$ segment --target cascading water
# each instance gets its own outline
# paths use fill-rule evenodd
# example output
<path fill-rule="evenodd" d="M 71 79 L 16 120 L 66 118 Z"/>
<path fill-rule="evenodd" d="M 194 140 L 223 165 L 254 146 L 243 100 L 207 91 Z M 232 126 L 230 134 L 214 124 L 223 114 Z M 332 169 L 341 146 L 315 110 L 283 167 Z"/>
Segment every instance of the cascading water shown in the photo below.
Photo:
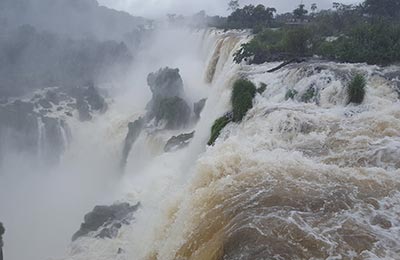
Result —
<path fill-rule="evenodd" d="M 266 72 L 278 64 L 250 65 L 238 65 L 233 62 L 233 55 L 241 44 L 249 40 L 249 33 L 241 31 L 222 32 L 217 30 L 193 32 L 182 30 L 167 30 L 158 35 L 137 58 L 140 62 L 130 80 L 137 83 L 129 89 L 118 89 L 107 113 L 83 124 L 72 119 L 68 121 L 72 138 L 57 170 L 59 175 L 47 180 L 48 186 L 61 187 L 67 196 L 56 196 L 45 208 L 54 207 L 70 219 L 58 233 L 69 234 L 53 247 L 61 247 L 72 235 L 81 221 L 83 214 L 99 203 L 108 204 L 118 201 L 140 206 L 129 225 L 122 225 L 116 238 L 106 239 L 91 236 L 81 237 L 71 243 L 65 256 L 50 259 L 76 260 L 193 259 L 400 259 L 400 234 L 398 229 L 400 212 L 400 182 L 399 167 L 400 135 L 399 90 L 395 79 L 387 80 L 397 67 L 383 69 L 375 66 L 340 64 L 316 61 L 290 65 L 273 73 Z M 206 104 L 198 122 L 179 130 L 144 129 L 137 139 L 127 157 L 124 175 L 118 170 L 128 123 L 134 121 L 144 114 L 144 108 L 150 97 L 144 90 L 145 75 L 166 66 L 179 68 L 183 79 L 187 99 L 194 102 L 207 97 Z M 213 121 L 230 110 L 231 85 L 237 77 L 246 77 L 256 84 L 267 84 L 265 92 L 256 96 L 253 108 L 240 124 L 231 123 L 223 131 L 214 147 L 205 147 Z M 366 100 L 361 106 L 347 105 L 346 85 L 355 72 L 364 74 L 368 80 Z M 162 149 L 170 137 L 196 131 L 189 145 L 180 150 L 165 153 Z M 46 211 L 56 219 L 45 224 L 57 226 L 56 214 Z M 46 250 L 47 245 L 40 245 L 33 241 L 32 247 Z M 57 253 L 50 251 L 33 258 L 38 259 Z M 287 97 L 288 90 L 295 94 L 292 99 Z M 27 222 L 20 227 L 32 230 Z M 46 237 L 57 235 L 49 232 Z"/>
<path fill-rule="evenodd" d="M 186 50 L 178 49 L 175 57 L 167 58 L 156 65 L 150 64 L 143 65 L 150 71 L 166 65 L 180 68 L 186 91 L 189 99 L 207 98 L 206 105 L 197 124 L 181 130 L 157 131 L 144 130 L 134 144 L 128 157 L 124 175 L 113 198 L 107 202 L 114 200 L 125 201 L 133 205 L 140 201 L 141 207 L 135 214 L 135 220 L 131 225 L 122 227 L 117 238 L 109 240 L 87 237 L 80 238 L 71 244 L 69 256 L 63 259 L 126 259 L 130 258 L 141 259 L 150 257 L 156 249 L 156 245 L 163 228 L 169 220 L 168 216 L 171 209 L 177 202 L 191 176 L 191 172 L 200 153 L 205 151 L 205 145 L 209 136 L 209 130 L 215 118 L 223 114 L 229 109 L 230 93 L 230 85 L 236 77 L 239 66 L 233 63 L 233 54 L 248 37 L 248 32 L 225 33 L 215 30 L 208 30 L 204 32 L 183 32 L 179 30 L 167 33 L 180 36 L 168 38 L 175 38 L 188 37 L 193 39 L 194 46 Z M 170 153 L 163 153 L 163 147 L 172 135 L 195 131 L 195 136 L 187 148 Z M 212 62 L 215 66 L 215 73 L 212 84 L 201 83 Z M 119 109 L 124 106 L 116 100 L 115 104 L 105 116 L 113 115 L 115 120 L 122 117 Z M 140 115 L 140 110 L 125 117 L 135 121 Z M 226 44 L 219 46 L 218 57 L 214 55 L 217 41 L 222 41 Z M 121 132 L 113 137 L 122 143 L 124 134 Z M 194 76 L 191 68 L 194 66 L 201 69 Z M 150 47 L 149 52 L 154 53 Z M 122 124 L 118 123 L 118 127 Z"/>

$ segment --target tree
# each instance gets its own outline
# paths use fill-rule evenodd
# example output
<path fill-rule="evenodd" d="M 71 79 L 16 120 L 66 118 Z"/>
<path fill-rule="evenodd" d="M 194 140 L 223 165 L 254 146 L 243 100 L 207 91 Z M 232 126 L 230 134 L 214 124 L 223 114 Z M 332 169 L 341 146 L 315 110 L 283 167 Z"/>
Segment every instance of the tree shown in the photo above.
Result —
<path fill-rule="evenodd" d="M 315 12 L 318 8 L 316 3 L 314 3 L 311 5 L 311 9 L 314 14 Z"/>
<path fill-rule="evenodd" d="M 393 18 L 400 17 L 400 1 L 398 0 L 366 0 L 363 4 L 364 9 L 367 14 L 374 16 L 379 16 Z"/>
<path fill-rule="evenodd" d="M 252 5 L 247 5 L 242 8 L 236 9 L 228 18 L 228 28 L 250 28 L 254 29 L 259 27 L 263 28 L 272 24 L 276 10 L 275 8 L 270 8 L 260 4 L 256 6 Z"/>
<path fill-rule="evenodd" d="M 299 20 L 304 21 L 305 16 L 309 13 L 308 12 L 305 8 L 305 5 L 304 4 L 300 4 L 298 8 L 293 11 L 294 16 L 298 19 L 301 19 Z"/>
<path fill-rule="evenodd" d="M 228 4 L 228 11 L 232 11 L 233 12 L 240 8 L 239 0 L 231 0 Z"/>
<path fill-rule="evenodd" d="M 334 9 L 338 10 L 341 4 L 337 2 L 333 2 L 333 9 Z"/>

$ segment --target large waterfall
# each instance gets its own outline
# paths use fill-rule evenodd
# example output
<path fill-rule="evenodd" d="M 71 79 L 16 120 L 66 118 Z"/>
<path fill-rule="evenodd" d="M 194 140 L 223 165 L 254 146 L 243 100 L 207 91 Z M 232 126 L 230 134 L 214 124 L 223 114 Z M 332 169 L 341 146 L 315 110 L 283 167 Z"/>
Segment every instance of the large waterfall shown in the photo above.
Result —
<path fill-rule="evenodd" d="M 95 116 L 92 121 L 83 123 L 70 119 L 66 120 L 70 133 L 61 132 L 64 151 L 58 166 L 53 166 L 50 171 L 20 183 L 10 174 L 0 184 L 0 197 L 15 195 L 15 204 L 3 207 L 5 219 L 11 227 L 26 230 L 15 234 L 4 259 L 17 260 L 27 259 L 78 260 L 189 259 L 194 260 L 285 259 L 400 259 L 400 112 L 399 108 L 400 78 L 397 66 L 384 68 L 360 64 L 341 64 L 316 60 L 287 66 L 273 73 L 266 72 L 280 64 L 240 65 L 233 63 L 233 55 L 251 36 L 247 31 L 192 30 L 172 29 L 158 34 L 141 54 L 130 78 L 124 81 L 132 86 L 116 89 L 108 100 L 109 110 L 104 114 Z M 183 129 L 171 130 L 144 129 L 132 146 L 123 173 L 119 167 L 124 139 L 128 130 L 127 125 L 143 115 L 150 95 L 145 79 L 147 74 L 166 66 L 180 69 L 187 100 L 193 103 L 201 99 L 208 99 L 199 120 Z M 83 215 L 99 204 L 111 204 L 115 202 L 139 205 L 129 224 L 123 224 L 114 238 L 100 238 L 94 234 L 68 242 L 82 221 Z M 229 123 L 214 146 L 206 146 L 214 120 L 230 111 L 232 83 L 239 77 L 248 78 L 258 86 L 265 84 L 267 89 L 255 97 L 253 107 L 240 124 Z M 346 85 L 355 73 L 364 74 L 368 81 L 366 99 L 361 106 L 347 105 Z M 195 131 L 190 144 L 176 151 L 164 152 L 163 148 L 171 137 Z M 40 154 L 43 153 L 43 126 L 39 121 L 38 128 Z M 7 187 L 7 182 L 21 185 L 16 192 Z M 288 98 L 288 91 L 297 95 Z"/>

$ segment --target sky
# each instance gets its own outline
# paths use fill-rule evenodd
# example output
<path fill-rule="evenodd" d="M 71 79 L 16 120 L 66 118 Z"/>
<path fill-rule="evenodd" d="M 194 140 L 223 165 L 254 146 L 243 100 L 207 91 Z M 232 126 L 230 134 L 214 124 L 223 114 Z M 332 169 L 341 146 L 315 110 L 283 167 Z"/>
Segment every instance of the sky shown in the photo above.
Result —
<path fill-rule="evenodd" d="M 114 9 L 126 11 L 136 16 L 142 16 L 150 18 L 164 17 L 168 13 L 172 13 L 190 15 L 195 13 L 201 10 L 205 10 L 210 15 L 227 15 L 227 4 L 230 0 L 98 0 L 100 4 Z M 258 4 L 260 3 L 270 7 L 275 7 L 279 13 L 291 11 L 295 8 L 294 7 L 301 3 L 301 0 L 240 0 L 241 5 L 250 4 Z M 334 1 L 328 0 L 303 0 L 303 2 L 308 8 L 313 3 L 317 3 L 318 7 L 322 9 L 327 9 L 331 7 L 333 2 L 339 2 L 347 4 L 361 2 L 358 0 L 338 0 Z"/>

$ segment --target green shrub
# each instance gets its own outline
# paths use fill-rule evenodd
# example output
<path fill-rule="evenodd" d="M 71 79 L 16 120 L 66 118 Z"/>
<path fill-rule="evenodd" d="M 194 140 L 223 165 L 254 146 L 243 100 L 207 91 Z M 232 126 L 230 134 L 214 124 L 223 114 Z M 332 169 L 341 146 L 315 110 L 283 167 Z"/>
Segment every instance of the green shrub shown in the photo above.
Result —
<path fill-rule="evenodd" d="M 366 80 L 363 75 L 359 74 L 357 74 L 352 80 L 348 86 L 347 90 L 348 94 L 348 103 L 360 104 L 363 102 L 365 95 Z"/>
<path fill-rule="evenodd" d="M 251 81 L 243 79 L 239 79 L 234 83 L 231 102 L 232 102 L 233 112 L 233 122 L 240 122 L 246 114 L 248 110 L 250 110 L 253 106 L 253 99 L 256 93 L 256 87 Z"/>
<path fill-rule="evenodd" d="M 219 137 L 220 133 L 225 126 L 231 122 L 231 120 L 228 116 L 224 115 L 226 116 L 221 117 L 215 121 L 211 129 L 211 136 L 208 142 L 208 145 L 213 145 L 217 139 Z"/>
<path fill-rule="evenodd" d="M 312 87 L 310 88 L 302 95 L 301 100 L 303 102 L 309 103 L 307 102 L 309 102 L 314 98 L 316 90 Z"/>
<path fill-rule="evenodd" d="M 285 99 L 285 100 L 294 99 L 295 97 L 298 93 L 296 90 L 290 89 L 286 92 Z"/>

